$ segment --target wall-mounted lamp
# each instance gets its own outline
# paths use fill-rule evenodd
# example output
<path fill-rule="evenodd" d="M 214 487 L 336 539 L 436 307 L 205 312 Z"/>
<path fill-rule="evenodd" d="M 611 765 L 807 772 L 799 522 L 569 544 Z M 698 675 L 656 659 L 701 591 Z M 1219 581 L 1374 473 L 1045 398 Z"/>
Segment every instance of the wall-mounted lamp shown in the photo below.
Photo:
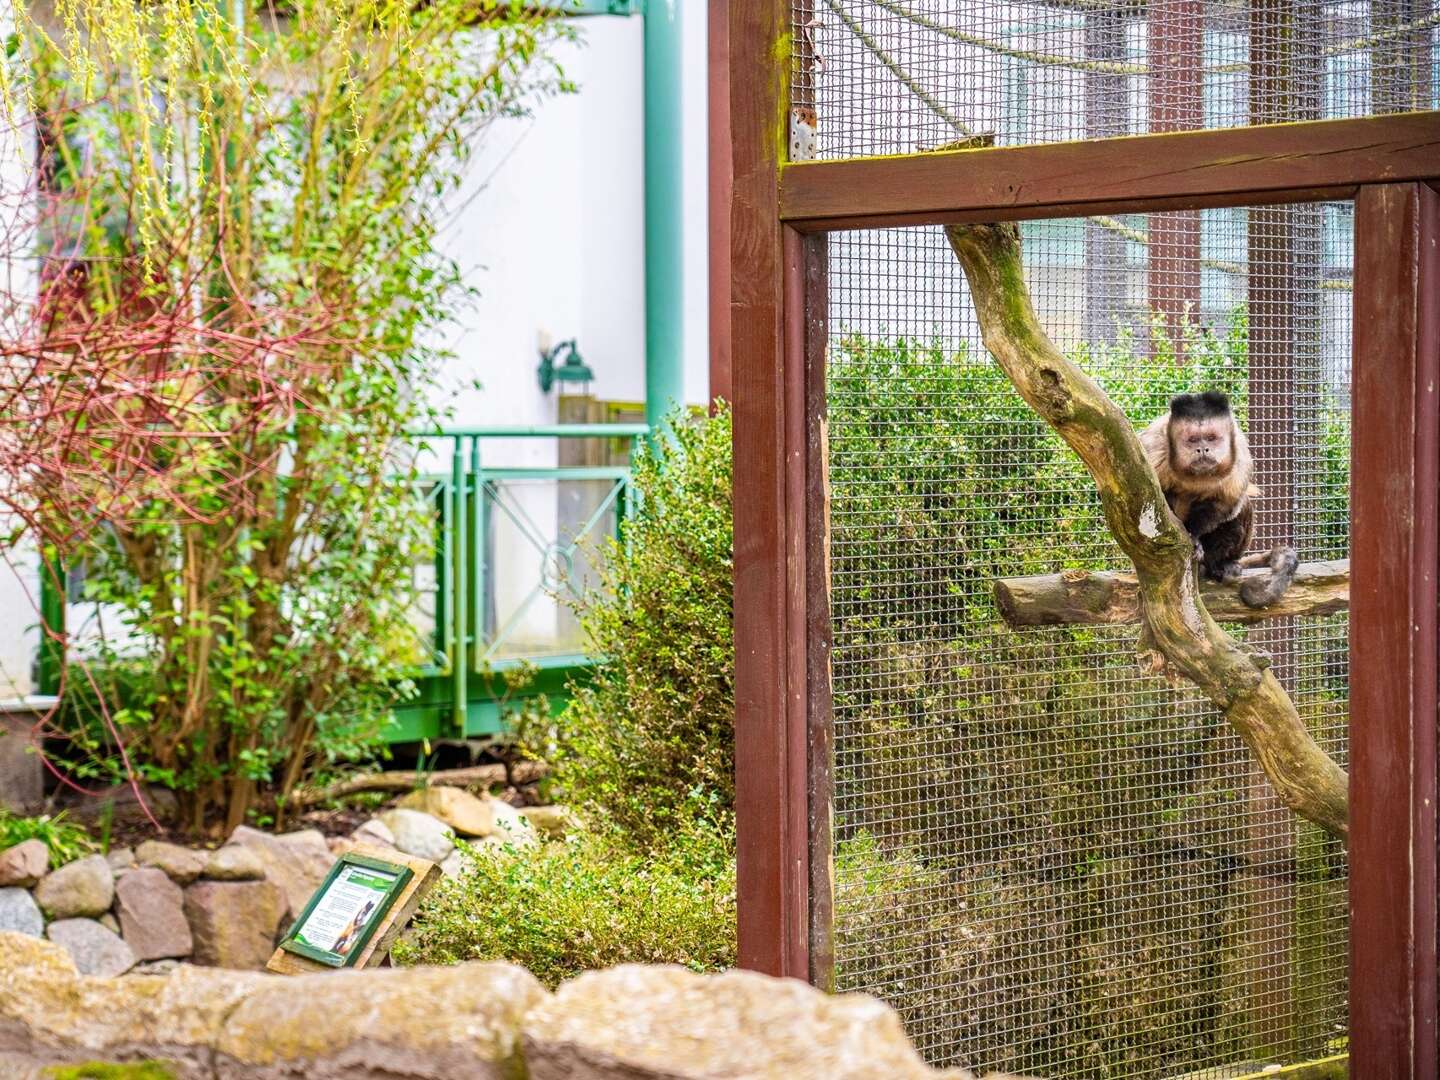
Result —
<path fill-rule="evenodd" d="M 569 339 L 546 349 L 546 342 L 542 340 L 540 350 L 541 360 L 537 370 L 540 389 L 547 394 L 555 383 L 587 383 L 593 380 L 594 372 L 581 358 L 574 339 Z M 563 354 L 564 360 L 559 362 Z"/>

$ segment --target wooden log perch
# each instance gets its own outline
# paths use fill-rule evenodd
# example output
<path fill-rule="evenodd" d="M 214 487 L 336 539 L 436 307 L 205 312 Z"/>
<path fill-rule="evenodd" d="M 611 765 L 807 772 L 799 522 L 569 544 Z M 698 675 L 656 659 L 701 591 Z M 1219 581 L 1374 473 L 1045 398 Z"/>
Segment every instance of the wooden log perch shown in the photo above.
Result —
<path fill-rule="evenodd" d="M 1221 630 L 1203 602 L 1193 563 L 1193 541 L 1172 513 L 1130 422 L 1093 379 L 1063 356 L 1043 330 L 1024 281 L 1018 228 L 1012 223 L 946 226 L 946 235 L 965 273 L 986 347 L 1024 399 L 1078 454 L 1096 482 L 1108 527 L 1134 565 L 1143 625 L 1143 659 L 1148 668 L 1193 682 L 1222 713 L 1246 743 L 1283 802 L 1293 811 L 1341 838 L 1347 834 L 1348 776 L 1314 741 L 1284 689 L 1269 670 Z"/>
<path fill-rule="evenodd" d="M 1068 570 L 1055 574 L 999 579 L 994 584 L 996 603 L 1005 622 L 1013 628 L 1042 626 L 1140 623 L 1140 591 L 1137 575 L 1131 572 Z M 1225 584 L 1202 581 L 1200 596 L 1211 617 L 1219 622 L 1250 624 L 1284 617 L 1329 615 L 1349 608 L 1349 560 L 1301 563 L 1289 588 L 1278 602 L 1263 608 L 1250 607 L 1240 597 L 1240 582 Z M 1250 569 L 1241 580 L 1266 577 L 1269 569 Z"/>

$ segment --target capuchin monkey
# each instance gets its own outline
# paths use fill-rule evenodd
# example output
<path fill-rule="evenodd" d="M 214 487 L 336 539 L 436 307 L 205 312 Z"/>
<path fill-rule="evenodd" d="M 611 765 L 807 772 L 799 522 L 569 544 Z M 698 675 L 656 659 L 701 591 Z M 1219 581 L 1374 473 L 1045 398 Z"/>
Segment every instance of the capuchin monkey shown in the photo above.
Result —
<path fill-rule="evenodd" d="M 1139 436 L 1171 509 L 1193 538 L 1205 577 L 1218 582 L 1239 581 L 1244 567 L 1268 565 L 1272 573 L 1246 581 L 1240 591 L 1242 600 L 1251 607 L 1264 607 L 1281 598 L 1293 579 L 1299 558 L 1291 547 L 1277 547 L 1267 554 L 1246 555 L 1254 530 L 1254 500 L 1261 493 L 1252 483 L 1254 468 L 1246 436 L 1234 419 L 1227 396 L 1215 390 L 1197 394 L 1182 394 L 1172 399 L 1168 413 L 1157 418 Z"/>

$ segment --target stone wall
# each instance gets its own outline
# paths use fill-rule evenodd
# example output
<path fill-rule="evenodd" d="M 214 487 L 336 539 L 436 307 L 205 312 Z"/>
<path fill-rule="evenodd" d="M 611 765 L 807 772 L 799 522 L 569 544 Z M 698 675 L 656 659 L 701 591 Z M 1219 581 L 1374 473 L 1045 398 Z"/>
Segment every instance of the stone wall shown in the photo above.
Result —
<path fill-rule="evenodd" d="M 504 963 L 473 963 L 441 968 L 381 969 L 290 977 L 182 965 L 168 975 L 82 976 L 64 949 L 35 937 L 0 931 L 0 1075 L 28 1080 L 88 1074 L 71 1067 L 83 1063 L 159 1062 L 142 1075 L 188 1080 L 311 1078 L 317 1080 L 767 1080 L 910 1080 L 971 1078 L 964 1070 L 935 1071 L 921 1063 L 890 1008 L 864 995 L 828 996 L 803 983 L 742 972 L 703 976 L 680 968 L 628 966 L 583 975 L 549 994 L 527 971 Z"/>
<path fill-rule="evenodd" d="M 522 812 L 491 796 L 478 797 L 457 788 L 432 788 L 409 793 L 395 807 L 363 823 L 351 836 L 327 838 L 314 828 L 279 835 L 239 826 L 224 845 L 212 851 L 156 840 L 83 857 L 51 871 L 48 847 L 35 838 L 0 851 L 0 930 L 46 937 L 65 948 L 83 975 L 116 976 L 131 970 L 158 974 L 180 962 L 239 969 L 263 969 L 282 931 L 301 911 L 340 854 L 358 845 L 383 853 L 391 850 L 436 862 L 447 875 L 460 873 L 464 863 L 454 841 L 460 836 L 473 845 L 505 844 L 524 846 L 563 831 L 569 822 L 559 807 L 532 807 Z"/>

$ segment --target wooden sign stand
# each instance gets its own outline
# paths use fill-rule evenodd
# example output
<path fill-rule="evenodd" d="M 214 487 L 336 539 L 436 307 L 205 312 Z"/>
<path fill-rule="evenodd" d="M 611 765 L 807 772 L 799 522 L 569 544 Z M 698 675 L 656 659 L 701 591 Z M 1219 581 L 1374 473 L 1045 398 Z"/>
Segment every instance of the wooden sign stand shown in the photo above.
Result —
<path fill-rule="evenodd" d="M 379 919 L 357 957 L 342 967 L 326 964 L 294 952 L 282 945 L 276 949 L 266 966 L 268 971 L 290 975 L 379 966 L 388 959 L 389 950 L 415 913 L 422 898 L 439 880 L 441 872 L 437 864 L 392 850 L 357 844 L 337 857 L 337 868 L 351 854 L 410 870 L 410 876 Z M 293 934 L 334 881 L 334 869 L 316 891 L 307 907 L 287 934 Z"/>

